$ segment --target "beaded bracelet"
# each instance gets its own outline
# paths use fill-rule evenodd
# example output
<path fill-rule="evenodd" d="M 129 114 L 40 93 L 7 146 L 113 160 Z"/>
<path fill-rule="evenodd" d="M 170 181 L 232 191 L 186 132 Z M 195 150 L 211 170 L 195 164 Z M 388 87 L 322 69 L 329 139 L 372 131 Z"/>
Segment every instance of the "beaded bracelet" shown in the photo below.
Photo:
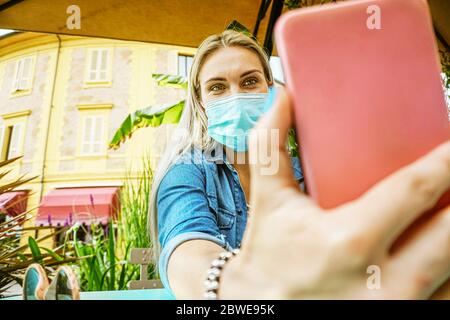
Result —
<path fill-rule="evenodd" d="M 222 270 L 225 264 L 229 261 L 231 257 L 235 256 L 239 253 L 239 249 L 235 249 L 231 251 L 222 252 L 219 254 L 219 258 L 212 261 L 211 266 L 207 271 L 207 279 L 205 282 L 205 289 L 204 298 L 208 300 L 217 300 L 218 296 L 219 283 Z"/>

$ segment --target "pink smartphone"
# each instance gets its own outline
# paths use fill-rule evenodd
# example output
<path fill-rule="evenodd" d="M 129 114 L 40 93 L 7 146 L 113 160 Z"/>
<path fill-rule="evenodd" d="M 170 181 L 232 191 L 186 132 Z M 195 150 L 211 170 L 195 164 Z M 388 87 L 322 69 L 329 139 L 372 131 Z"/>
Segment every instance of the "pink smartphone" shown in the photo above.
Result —
<path fill-rule="evenodd" d="M 275 38 L 284 73 L 287 86 L 294 102 L 296 127 L 307 191 L 323 208 L 331 208 L 357 198 L 380 180 L 429 152 L 440 144 L 450 139 L 450 125 L 440 73 L 441 69 L 429 10 L 425 0 L 367 0 L 346 2 L 294 10 L 281 16 L 275 27 Z M 439 208 L 450 204 L 450 191 L 438 203 Z"/>

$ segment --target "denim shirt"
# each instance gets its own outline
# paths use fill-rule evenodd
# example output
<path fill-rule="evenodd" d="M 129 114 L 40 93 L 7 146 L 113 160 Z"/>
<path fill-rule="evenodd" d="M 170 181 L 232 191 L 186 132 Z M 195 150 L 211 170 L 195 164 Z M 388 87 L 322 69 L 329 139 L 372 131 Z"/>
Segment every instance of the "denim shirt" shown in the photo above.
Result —
<path fill-rule="evenodd" d="M 247 221 L 247 214 L 248 208 L 243 189 L 240 183 L 237 171 L 228 161 L 224 152 L 220 156 L 208 155 L 198 149 L 192 148 L 190 152 L 183 154 L 168 170 L 161 182 L 157 192 L 158 232 L 159 241 L 162 249 L 159 261 L 160 278 L 165 288 L 171 291 L 167 276 L 167 268 L 169 259 L 174 250 L 185 241 L 196 239 L 209 240 L 228 250 L 240 247 Z M 303 178 L 298 157 L 292 157 L 291 161 L 295 179 L 301 184 Z"/>

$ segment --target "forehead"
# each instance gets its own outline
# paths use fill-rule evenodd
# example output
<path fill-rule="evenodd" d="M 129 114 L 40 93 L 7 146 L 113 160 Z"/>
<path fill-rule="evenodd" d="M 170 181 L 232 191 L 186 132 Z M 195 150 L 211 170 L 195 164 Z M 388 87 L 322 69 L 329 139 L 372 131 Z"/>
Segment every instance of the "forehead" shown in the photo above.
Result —
<path fill-rule="evenodd" d="M 225 77 L 237 74 L 238 77 L 241 73 L 251 69 L 257 69 L 263 72 L 263 68 L 260 59 L 256 53 L 249 49 L 241 47 L 228 47 L 219 49 L 206 58 L 199 74 L 200 83 L 214 77 Z"/>

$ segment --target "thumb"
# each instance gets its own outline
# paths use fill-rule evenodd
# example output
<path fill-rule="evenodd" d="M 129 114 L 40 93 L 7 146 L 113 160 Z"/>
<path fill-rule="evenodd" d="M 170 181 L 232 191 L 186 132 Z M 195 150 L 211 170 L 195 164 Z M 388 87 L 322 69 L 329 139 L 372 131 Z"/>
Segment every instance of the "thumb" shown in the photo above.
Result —
<path fill-rule="evenodd" d="M 266 114 L 264 114 L 250 133 L 249 138 L 249 148 L 251 196 L 252 199 L 264 199 L 273 195 L 274 190 L 279 190 L 286 187 L 298 189 L 298 185 L 294 178 L 290 157 L 286 148 L 286 143 L 289 131 L 293 124 L 293 113 L 290 99 L 287 91 L 282 87 L 277 89 L 277 93 L 274 104 Z"/>

